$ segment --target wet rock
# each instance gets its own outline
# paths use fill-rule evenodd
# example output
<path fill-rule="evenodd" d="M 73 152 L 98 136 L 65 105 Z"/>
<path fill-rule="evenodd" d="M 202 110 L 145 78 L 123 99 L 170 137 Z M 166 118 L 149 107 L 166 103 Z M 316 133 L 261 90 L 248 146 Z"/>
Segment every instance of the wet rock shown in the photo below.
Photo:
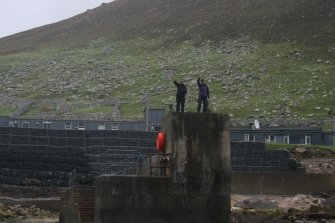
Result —
<path fill-rule="evenodd" d="M 335 208 L 335 195 L 332 195 L 334 196 L 327 199 L 321 203 L 323 206 Z"/>
<path fill-rule="evenodd" d="M 271 209 L 277 209 L 278 207 L 277 205 L 267 198 L 263 198 L 253 197 L 241 201 L 235 204 L 236 207 L 239 207 L 243 209 L 260 209 L 264 210 Z"/>
<path fill-rule="evenodd" d="M 306 152 L 307 149 L 305 148 L 296 148 L 295 151 L 299 153 L 303 153 Z"/>

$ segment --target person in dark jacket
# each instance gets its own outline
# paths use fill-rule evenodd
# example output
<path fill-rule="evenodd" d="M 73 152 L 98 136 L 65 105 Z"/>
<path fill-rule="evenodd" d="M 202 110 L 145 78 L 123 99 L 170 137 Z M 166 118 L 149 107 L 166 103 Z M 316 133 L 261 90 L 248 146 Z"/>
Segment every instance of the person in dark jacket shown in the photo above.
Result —
<path fill-rule="evenodd" d="M 182 81 L 181 80 L 179 84 L 177 81 L 173 81 L 177 88 L 176 99 L 176 105 L 177 103 L 176 110 L 178 112 L 184 112 L 185 102 L 185 97 L 187 93 L 187 89 L 185 85 L 184 85 Z"/>
<path fill-rule="evenodd" d="M 201 106 L 203 103 L 203 112 L 207 112 L 208 110 L 208 105 L 209 93 L 209 89 L 207 85 L 205 83 L 204 79 L 202 79 L 198 78 L 197 82 L 199 89 L 198 103 L 197 112 L 200 112 Z"/>

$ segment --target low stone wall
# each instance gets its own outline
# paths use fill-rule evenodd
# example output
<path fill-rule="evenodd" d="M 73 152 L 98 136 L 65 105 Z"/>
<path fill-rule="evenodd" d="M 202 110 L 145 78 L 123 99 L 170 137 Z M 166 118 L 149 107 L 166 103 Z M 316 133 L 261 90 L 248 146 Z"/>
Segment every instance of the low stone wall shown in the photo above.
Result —
<path fill-rule="evenodd" d="M 288 150 L 265 150 L 265 144 L 261 142 L 231 142 L 231 147 L 232 171 L 248 171 L 277 172 L 290 172 L 301 171 L 303 170 L 295 159 L 291 157 Z"/>
<path fill-rule="evenodd" d="M 310 174 L 298 172 L 278 172 L 274 173 L 266 172 L 233 172 L 231 175 L 231 192 L 238 194 L 254 194 L 283 195 L 306 194 L 310 194 L 317 193 L 321 191 L 334 191 L 335 185 L 335 174 Z"/>
<path fill-rule="evenodd" d="M 74 169 L 76 173 L 73 177 L 80 175 L 83 176 L 92 174 L 90 163 L 98 160 L 92 160 L 92 154 L 98 155 L 93 158 L 98 159 L 107 151 L 111 149 L 126 150 L 136 150 L 142 154 L 146 154 L 154 151 L 156 133 L 152 132 L 120 131 L 113 131 L 111 130 L 101 131 L 57 130 L 45 129 L 13 128 L 0 128 L 0 184 L 31 186 L 67 186 L 71 183 L 70 174 Z M 92 181 L 91 176 L 86 179 L 76 178 L 81 181 Z"/>

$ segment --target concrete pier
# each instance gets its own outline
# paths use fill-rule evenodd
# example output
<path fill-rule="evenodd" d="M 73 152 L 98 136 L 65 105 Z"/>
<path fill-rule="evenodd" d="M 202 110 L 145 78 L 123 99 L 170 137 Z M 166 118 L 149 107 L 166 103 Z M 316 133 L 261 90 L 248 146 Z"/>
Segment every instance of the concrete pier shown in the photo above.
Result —
<path fill-rule="evenodd" d="M 166 153 L 171 153 L 172 170 L 171 171 L 172 181 L 174 185 L 183 185 L 183 188 L 176 188 L 176 192 L 184 196 L 191 196 L 205 203 L 204 207 L 199 210 L 196 208 L 198 204 L 192 202 L 188 203 L 195 211 L 198 215 L 198 222 L 230 222 L 230 173 L 231 169 L 230 148 L 229 125 L 229 118 L 227 115 L 212 113 L 171 113 L 163 119 L 162 131 L 166 132 Z"/>
<path fill-rule="evenodd" d="M 146 223 L 150 222 L 155 223 L 230 223 L 230 151 L 229 128 L 229 117 L 223 114 L 203 113 L 169 113 L 164 119 L 162 129 L 166 134 L 166 149 L 165 153 L 169 154 L 169 168 L 166 172 L 166 176 L 119 176 L 103 175 L 97 178 L 96 187 L 96 223 L 114 223 Z"/>

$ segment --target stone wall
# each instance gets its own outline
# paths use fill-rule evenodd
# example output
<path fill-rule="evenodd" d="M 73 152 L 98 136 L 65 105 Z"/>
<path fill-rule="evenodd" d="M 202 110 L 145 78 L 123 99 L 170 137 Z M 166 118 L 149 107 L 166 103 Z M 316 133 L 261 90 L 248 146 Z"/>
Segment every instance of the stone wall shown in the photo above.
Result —
<path fill-rule="evenodd" d="M 92 181 L 97 172 L 92 173 L 92 163 L 101 162 L 101 158 L 106 151 L 111 150 L 135 150 L 142 154 L 146 154 L 154 151 L 156 133 L 150 132 L 122 131 L 114 131 L 110 130 L 102 131 L 54 130 L 48 129 L 11 128 L 0 128 L 0 184 L 32 186 L 68 186 L 70 183 L 70 172 L 75 170 L 77 178 L 73 177 L 79 181 Z"/>
<path fill-rule="evenodd" d="M 141 154 L 145 157 L 150 153 L 155 153 L 155 146 L 156 132 L 119 131 L 105 130 L 86 131 L 68 130 L 32 129 L 24 128 L 0 128 L 0 184 L 35 186 L 65 186 L 69 185 L 69 173 L 75 169 L 77 174 L 87 175 L 91 173 L 98 175 L 102 173 L 100 168 L 107 156 L 108 151 L 135 151 Z M 265 150 L 265 144 L 254 142 L 231 142 L 232 171 L 270 171 L 274 172 L 291 171 L 295 171 L 299 170 L 297 162 L 291 158 L 288 151 L 284 150 Z M 79 179 L 84 181 L 89 179 Z"/>
<path fill-rule="evenodd" d="M 75 169 L 79 173 L 89 173 L 89 168 L 87 164 L 87 160 L 84 156 L 85 152 L 84 141 L 81 139 L 83 132 L 75 131 L 56 131 L 35 129 L 15 128 L 0 128 L 0 165 L 1 169 L 0 176 L 0 184 L 6 184 L 32 186 L 65 186 L 69 184 L 69 173 Z"/>
<path fill-rule="evenodd" d="M 261 142 L 231 142 L 231 148 L 232 170 L 235 171 L 249 171 L 278 172 L 291 171 L 295 172 L 301 170 L 302 170 L 300 166 L 297 161 L 291 157 L 289 151 L 281 149 L 271 150 L 265 150 L 265 144 Z"/>

